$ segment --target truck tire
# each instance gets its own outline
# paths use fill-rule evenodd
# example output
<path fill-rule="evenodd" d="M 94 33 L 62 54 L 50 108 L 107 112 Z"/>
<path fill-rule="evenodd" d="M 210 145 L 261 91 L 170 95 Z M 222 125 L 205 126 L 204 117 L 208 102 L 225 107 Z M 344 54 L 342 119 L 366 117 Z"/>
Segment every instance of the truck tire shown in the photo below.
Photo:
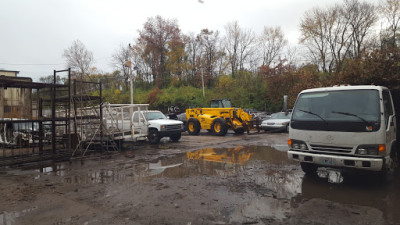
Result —
<path fill-rule="evenodd" d="M 391 152 L 390 157 L 391 159 L 387 169 L 388 171 L 388 172 L 392 173 L 397 169 L 399 168 L 400 164 L 400 155 L 397 148 L 393 148 Z"/>
<path fill-rule="evenodd" d="M 178 142 L 181 138 L 181 133 L 176 133 L 178 134 L 171 135 L 170 138 L 173 142 Z"/>
<path fill-rule="evenodd" d="M 237 134 L 243 134 L 245 130 L 243 127 L 242 128 L 234 129 L 234 132 Z"/>
<path fill-rule="evenodd" d="M 160 140 L 161 139 L 157 130 L 155 129 L 151 129 L 150 131 L 149 129 L 148 139 L 151 145 L 152 144 L 158 144 Z"/>
<path fill-rule="evenodd" d="M 300 163 L 301 167 L 304 173 L 309 174 L 315 175 L 317 171 L 318 167 L 317 165 L 309 163 L 301 162 Z"/>
<path fill-rule="evenodd" d="M 226 122 L 223 118 L 218 118 L 214 120 L 211 126 L 212 129 L 214 134 L 217 136 L 225 136 L 227 132 L 228 128 L 228 126 Z"/>
<path fill-rule="evenodd" d="M 200 131 L 200 125 L 199 121 L 195 118 L 190 118 L 187 123 L 187 128 L 189 135 L 198 135 Z"/>

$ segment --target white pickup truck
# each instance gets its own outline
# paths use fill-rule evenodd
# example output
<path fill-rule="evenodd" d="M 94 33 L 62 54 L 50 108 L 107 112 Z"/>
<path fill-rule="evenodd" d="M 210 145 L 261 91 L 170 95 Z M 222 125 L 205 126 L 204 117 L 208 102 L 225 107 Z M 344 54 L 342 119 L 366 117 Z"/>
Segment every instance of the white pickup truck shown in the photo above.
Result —
<path fill-rule="evenodd" d="M 140 128 L 139 124 L 143 124 L 143 121 L 147 121 L 148 136 L 147 137 L 151 144 L 155 144 L 159 143 L 160 139 L 164 137 L 168 137 L 174 142 L 180 141 L 182 131 L 184 129 L 182 121 L 168 119 L 162 112 L 154 110 L 147 111 L 137 111 L 133 113 L 132 119 L 134 128 L 136 124 L 136 129 Z M 146 127 L 143 128 L 146 129 Z"/>
<path fill-rule="evenodd" d="M 151 144 L 155 144 L 159 143 L 160 139 L 164 137 L 169 137 L 172 141 L 176 142 L 180 140 L 183 129 L 183 122 L 176 120 L 169 120 L 162 112 L 154 110 L 148 110 L 148 104 L 105 104 L 103 107 L 104 120 L 106 123 L 107 132 L 113 136 L 115 140 L 124 140 L 129 141 L 148 140 Z"/>
<path fill-rule="evenodd" d="M 349 169 L 386 172 L 393 170 L 399 166 L 398 136 L 396 132 L 397 128 L 396 120 L 400 120 L 395 114 L 395 108 L 400 104 L 399 99 L 393 100 L 394 95 L 386 87 L 370 85 L 363 86 L 338 86 L 305 90 L 298 95 L 291 117 L 288 142 L 290 149 L 287 154 L 289 158 L 300 162 L 302 170 L 306 173 L 315 173 L 319 167 L 335 167 Z"/>

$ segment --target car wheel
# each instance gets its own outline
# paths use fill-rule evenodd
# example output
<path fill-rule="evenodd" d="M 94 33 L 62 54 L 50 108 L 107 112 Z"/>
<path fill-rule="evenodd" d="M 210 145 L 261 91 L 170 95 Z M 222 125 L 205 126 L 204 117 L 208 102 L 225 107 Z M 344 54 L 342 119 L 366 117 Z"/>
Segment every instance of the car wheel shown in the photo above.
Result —
<path fill-rule="evenodd" d="M 158 144 L 160 140 L 161 139 L 157 130 L 153 129 L 152 128 L 149 132 L 148 137 L 149 142 L 152 144 Z"/>

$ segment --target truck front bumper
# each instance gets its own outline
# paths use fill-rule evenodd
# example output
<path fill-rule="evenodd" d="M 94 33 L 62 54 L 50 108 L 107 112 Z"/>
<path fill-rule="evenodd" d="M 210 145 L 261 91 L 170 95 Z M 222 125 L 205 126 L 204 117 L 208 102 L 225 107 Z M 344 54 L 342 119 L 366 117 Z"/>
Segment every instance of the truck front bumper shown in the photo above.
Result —
<path fill-rule="evenodd" d="M 312 153 L 303 152 L 299 151 L 289 150 L 288 155 L 289 159 L 296 161 L 303 162 L 312 163 L 322 167 L 331 167 L 350 168 L 366 170 L 373 171 L 382 171 L 384 163 L 384 158 L 373 158 L 361 157 L 341 156 L 331 155 Z"/>

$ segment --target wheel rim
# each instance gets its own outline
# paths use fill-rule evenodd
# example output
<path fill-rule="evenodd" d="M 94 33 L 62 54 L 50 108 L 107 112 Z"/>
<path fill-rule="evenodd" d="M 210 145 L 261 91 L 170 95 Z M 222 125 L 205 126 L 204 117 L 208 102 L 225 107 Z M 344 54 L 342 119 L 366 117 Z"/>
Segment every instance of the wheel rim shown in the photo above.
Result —
<path fill-rule="evenodd" d="M 191 121 L 188 125 L 188 127 L 189 131 L 193 132 L 194 130 L 194 125 Z"/>
<path fill-rule="evenodd" d="M 214 126 L 214 131 L 218 133 L 221 131 L 221 124 L 219 123 L 215 123 Z"/>

